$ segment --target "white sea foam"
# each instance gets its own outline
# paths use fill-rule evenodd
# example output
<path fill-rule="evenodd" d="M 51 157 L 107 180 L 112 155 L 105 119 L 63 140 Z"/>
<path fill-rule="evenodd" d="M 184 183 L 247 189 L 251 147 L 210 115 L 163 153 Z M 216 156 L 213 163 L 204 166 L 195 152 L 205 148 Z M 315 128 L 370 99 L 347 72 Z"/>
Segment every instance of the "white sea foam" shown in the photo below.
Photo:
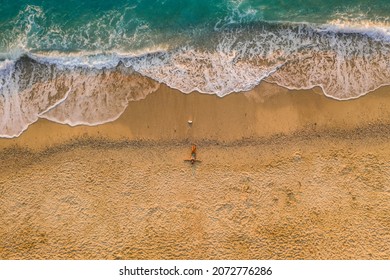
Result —
<path fill-rule="evenodd" d="M 390 22 L 388 21 L 361 20 L 349 20 L 337 19 L 327 22 L 329 23 L 321 25 L 316 29 L 320 32 L 349 33 L 362 34 L 366 35 L 375 40 L 380 41 L 390 42 Z"/>
<path fill-rule="evenodd" d="M 214 25 L 214 31 L 218 31 L 227 27 L 233 24 L 238 24 L 247 23 L 252 21 L 256 19 L 262 18 L 261 13 L 261 9 L 255 9 L 249 6 L 245 9 L 241 6 L 245 0 L 227 0 L 230 2 L 227 6 L 229 10 L 228 15 L 224 18 L 217 21 Z"/>
<path fill-rule="evenodd" d="M 48 119 L 56 122 L 73 126 L 80 125 L 97 125 L 116 120 L 123 112 L 126 109 L 128 102 L 142 99 L 158 89 L 159 84 L 146 78 L 136 74 L 125 73 L 117 70 L 109 70 L 104 72 L 100 71 L 91 72 L 79 71 L 73 74 L 72 88 L 68 98 L 63 102 L 57 106 L 40 115 L 40 117 Z"/>
<path fill-rule="evenodd" d="M 26 57 L 13 64 L 9 64 L 6 68 L 0 70 L 0 137 L 10 138 L 19 136 L 29 125 L 35 122 L 40 118 L 45 118 L 60 123 L 72 125 L 96 125 L 114 120 L 120 116 L 127 106 L 127 102 L 141 99 L 157 89 L 159 84 L 137 74 L 126 68 L 119 68 L 107 70 L 77 68 L 67 69 L 57 68 L 52 65 L 40 64 Z"/>
<path fill-rule="evenodd" d="M 201 50 L 194 47 L 184 47 L 168 52 L 144 56 L 140 58 L 127 60 L 126 64 L 142 74 L 184 92 L 198 91 L 223 96 L 232 92 L 249 90 L 264 79 L 288 88 L 311 88 L 317 86 L 321 86 L 327 96 L 341 100 L 356 98 L 390 82 L 390 45 L 386 42 L 374 40 L 361 34 L 346 34 L 330 32 L 317 32 L 304 26 L 297 27 L 262 31 L 255 30 L 249 39 L 242 34 L 233 32 L 225 32 L 214 49 Z"/>
<path fill-rule="evenodd" d="M 130 52 L 116 51 L 111 52 L 91 51 L 83 51 L 66 53 L 58 51 L 42 52 L 34 52 L 24 53 L 24 54 L 35 61 L 42 64 L 53 65 L 57 68 L 62 70 L 80 68 L 98 69 L 98 70 L 115 68 L 121 62 L 146 55 L 157 53 L 166 52 L 169 48 L 169 46 L 165 44 L 160 44 L 152 47 L 147 47 Z"/>
<path fill-rule="evenodd" d="M 64 80 L 57 79 L 56 73 L 50 73 L 49 69 L 41 65 L 35 68 L 36 72 L 32 71 L 27 74 L 25 69 L 20 69 L 20 62 L 8 67 L 5 71 L 1 71 L 0 108 L 0 137 L 5 137 L 9 138 L 18 136 L 32 123 L 38 120 L 38 115 L 49 108 L 54 107 L 64 100 L 68 92 L 69 88 Z M 49 76 L 57 82 L 54 83 L 48 83 Z M 28 68 L 32 65 L 26 65 Z"/>
<path fill-rule="evenodd" d="M 54 65 L 59 69 L 64 69 L 83 68 L 98 69 L 100 70 L 104 68 L 110 69 L 114 68 L 119 64 L 120 60 L 120 56 L 114 53 L 110 53 L 106 54 L 98 53 L 85 52 L 81 53 L 73 53 L 65 54 L 57 52 L 52 52 L 50 53 L 32 53 L 28 54 L 28 56 L 39 63 L 45 64 Z"/>

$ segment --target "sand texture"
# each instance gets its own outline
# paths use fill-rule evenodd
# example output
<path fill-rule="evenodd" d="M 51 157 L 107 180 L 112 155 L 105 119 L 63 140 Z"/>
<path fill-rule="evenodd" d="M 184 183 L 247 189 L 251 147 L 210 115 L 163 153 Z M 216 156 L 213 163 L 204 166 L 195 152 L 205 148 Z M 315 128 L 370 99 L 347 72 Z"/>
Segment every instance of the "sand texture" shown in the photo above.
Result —
<path fill-rule="evenodd" d="M 17 139 L 0 139 L 0 259 L 390 259 L 390 89 L 384 88 L 359 99 L 340 102 L 324 97 L 316 90 L 291 92 L 266 83 L 248 93 L 231 95 L 221 98 L 196 93 L 185 95 L 163 86 L 144 100 L 130 103 L 125 113 L 115 122 L 94 127 L 71 127 L 41 120 L 34 124 Z M 198 157 L 202 162 L 192 166 L 183 160 L 189 157 L 192 141 L 198 144 Z M 192 126 L 186 122 L 193 119 Z"/>

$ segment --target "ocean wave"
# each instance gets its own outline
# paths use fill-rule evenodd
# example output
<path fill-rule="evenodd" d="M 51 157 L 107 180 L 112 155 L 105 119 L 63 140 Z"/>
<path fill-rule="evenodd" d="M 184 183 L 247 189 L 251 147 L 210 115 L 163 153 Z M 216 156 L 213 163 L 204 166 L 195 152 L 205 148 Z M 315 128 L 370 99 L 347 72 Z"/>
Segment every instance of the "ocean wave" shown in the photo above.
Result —
<path fill-rule="evenodd" d="M 53 64 L 41 64 L 25 56 L 14 63 L 10 63 L 6 68 L 0 70 L 0 137 L 10 138 L 19 136 L 31 124 L 35 122 L 40 118 L 45 118 L 59 123 L 71 125 L 97 125 L 117 119 L 127 107 L 128 102 L 142 99 L 152 92 L 156 91 L 159 84 L 136 73 L 130 69 L 119 65 L 112 69 L 70 68 L 57 67 Z"/>
<path fill-rule="evenodd" d="M 230 30 L 217 33 L 218 39 L 214 41 L 212 45 L 204 48 L 191 46 L 182 47 L 168 52 L 146 55 L 136 59 L 131 59 L 125 62 L 126 66 L 131 67 L 141 74 L 185 92 L 196 91 L 223 96 L 232 92 L 249 90 L 263 80 L 270 81 L 291 89 L 322 87 L 326 95 L 335 99 L 344 100 L 356 98 L 390 82 L 390 45 L 387 41 L 373 39 L 365 34 L 328 31 L 320 31 L 305 24 L 297 25 L 279 24 L 241 30 Z"/>
<path fill-rule="evenodd" d="M 359 97 L 381 86 L 390 84 L 390 43 L 380 37 L 374 37 L 363 32 L 350 32 L 343 27 L 338 26 L 332 29 L 324 29 L 317 25 L 262 22 L 250 25 L 237 25 L 200 35 L 183 45 L 175 44 L 157 46 L 153 49 L 146 48 L 136 53 L 118 50 L 109 52 L 85 51 L 69 53 L 57 51 L 43 52 L 28 52 L 18 57 L 5 54 L 0 65 L 0 137 L 15 137 L 39 118 L 45 118 L 61 123 L 72 125 L 95 125 L 114 120 L 120 116 L 129 102 L 141 99 L 157 89 L 160 82 L 186 93 L 196 91 L 209 94 L 215 94 L 221 97 L 231 93 L 250 90 L 264 80 L 291 89 L 306 89 L 318 86 L 322 88 L 326 96 L 340 100 L 346 100 Z"/>
<path fill-rule="evenodd" d="M 72 126 L 81 125 L 87 125 L 91 126 L 105 123 L 116 120 L 125 110 L 129 102 L 143 99 L 148 95 L 158 89 L 159 84 L 152 80 L 146 78 L 126 68 L 120 66 L 115 69 L 101 71 L 87 72 L 80 70 L 73 74 L 75 78 L 73 80 L 69 95 L 63 102 L 40 115 L 39 117 L 44 118 L 60 123 Z"/>

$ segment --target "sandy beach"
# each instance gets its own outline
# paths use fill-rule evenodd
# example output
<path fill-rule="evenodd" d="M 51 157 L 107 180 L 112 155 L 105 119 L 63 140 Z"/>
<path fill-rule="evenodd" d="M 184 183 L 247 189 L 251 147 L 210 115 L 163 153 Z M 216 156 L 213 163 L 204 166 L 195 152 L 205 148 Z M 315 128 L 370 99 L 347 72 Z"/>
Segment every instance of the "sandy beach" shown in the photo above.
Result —
<path fill-rule="evenodd" d="M 390 87 L 384 87 L 355 100 L 339 101 L 325 97 L 320 89 L 293 91 L 263 82 L 251 92 L 231 94 L 223 98 L 194 92 L 187 95 L 163 85 L 143 100 L 130 102 L 126 110 L 116 121 L 102 125 L 70 127 L 41 119 L 29 127 L 20 137 L 0 140 L 0 259 L 390 259 Z M 192 165 L 182 160 L 190 157 L 191 143 L 197 143 L 199 164 Z"/>

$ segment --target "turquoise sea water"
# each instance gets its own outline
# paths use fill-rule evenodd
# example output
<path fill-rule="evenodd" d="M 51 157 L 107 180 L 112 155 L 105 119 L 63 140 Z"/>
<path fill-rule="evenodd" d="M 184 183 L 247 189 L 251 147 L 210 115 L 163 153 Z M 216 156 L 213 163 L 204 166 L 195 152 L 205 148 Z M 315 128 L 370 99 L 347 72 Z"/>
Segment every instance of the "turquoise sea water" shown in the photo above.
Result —
<path fill-rule="evenodd" d="M 242 28 L 253 23 L 260 25 L 267 22 L 306 23 L 310 25 L 326 24 L 339 20 L 346 23 L 365 26 L 368 22 L 375 28 L 375 23 L 387 25 L 390 14 L 390 3 L 386 0 L 375 1 L 359 0 L 338 1 L 334 0 L 281 1 L 241 0 L 216 0 L 212 1 L 204 0 L 123 0 L 109 1 L 97 0 L 33 1 L 21 0 L 9 1 L 3 0 L 0 7 L 0 51 L 5 54 L 16 49 L 27 51 L 51 51 L 56 50 L 64 52 L 81 51 L 131 51 L 170 42 L 173 36 L 192 36 L 201 33 L 206 34 L 216 29 L 229 29 L 240 23 Z"/>
<path fill-rule="evenodd" d="M 369 1 L 365 0 L 328 1 L 318 0 L 296 1 L 288 0 L 213 0 L 118 0 L 114 1 L 92 0 L 33 1 L 21 0 L 8 1 L 0 0 L 0 136 L 11 137 L 19 135 L 27 126 L 41 117 L 68 124 L 97 124 L 113 120 L 119 116 L 129 101 L 140 99 L 157 89 L 160 82 L 186 93 L 196 91 L 223 96 L 233 92 L 249 90 L 264 80 L 295 89 L 320 86 L 328 97 L 342 100 L 356 98 L 390 82 L 390 2 L 386 0 Z M 109 86 L 109 77 L 119 75 L 128 78 L 119 91 Z"/>

